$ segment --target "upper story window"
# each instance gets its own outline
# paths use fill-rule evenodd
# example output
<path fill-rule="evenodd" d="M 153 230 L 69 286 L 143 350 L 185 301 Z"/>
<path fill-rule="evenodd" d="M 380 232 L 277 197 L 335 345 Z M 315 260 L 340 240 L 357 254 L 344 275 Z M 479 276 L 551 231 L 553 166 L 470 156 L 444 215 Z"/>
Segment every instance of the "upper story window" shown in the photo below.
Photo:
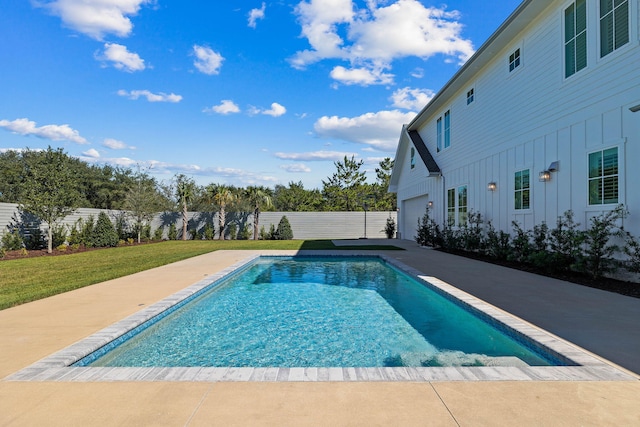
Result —
<path fill-rule="evenodd" d="M 521 57 L 520 50 L 518 47 L 509 57 L 509 72 L 513 72 L 516 68 L 520 66 L 521 62 Z"/>
<path fill-rule="evenodd" d="M 450 110 L 449 110 L 445 112 L 444 117 L 444 147 L 445 149 L 449 147 L 450 145 L 450 124 L 451 126 Z"/>
<path fill-rule="evenodd" d="M 593 205 L 618 203 L 619 192 L 618 163 L 618 147 L 594 152 L 589 154 L 589 204 Z"/>
<path fill-rule="evenodd" d="M 439 152 L 443 149 L 442 142 L 443 142 L 442 137 L 442 117 L 441 117 L 439 118 L 438 118 L 436 123 L 437 133 L 437 152 Z"/>
<path fill-rule="evenodd" d="M 565 77 L 569 77 L 587 66 L 587 15 L 586 0 L 577 0 L 564 10 L 564 26 L 565 30 L 564 34 L 565 62 Z"/>
<path fill-rule="evenodd" d="M 471 104 L 474 100 L 474 88 L 471 88 L 467 93 L 467 105 Z"/>
<path fill-rule="evenodd" d="M 515 172 L 514 193 L 514 198 L 515 202 L 514 207 L 517 211 L 518 210 L 530 209 L 530 170 L 527 169 Z"/>
<path fill-rule="evenodd" d="M 629 4 L 628 0 L 600 0 L 600 58 L 605 56 L 629 42 Z"/>
<path fill-rule="evenodd" d="M 410 154 L 410 168 L 413 169 L 415 168 L 415 148 L 413 147 L 411 147 Z"/>

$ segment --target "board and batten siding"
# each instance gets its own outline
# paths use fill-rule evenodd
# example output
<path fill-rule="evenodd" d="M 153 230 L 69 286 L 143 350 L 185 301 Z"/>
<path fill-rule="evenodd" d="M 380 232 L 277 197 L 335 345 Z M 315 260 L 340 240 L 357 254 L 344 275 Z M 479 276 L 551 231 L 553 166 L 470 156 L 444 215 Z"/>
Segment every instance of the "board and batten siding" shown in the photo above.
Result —
<path fill-rule="evenodd" d="M 573 210 L 579 223 L 587 224 L 590 218 L 611 208 L 588 204 L 588 154 L 599 149 L 618 147 L 620 164 L 619 202 L 624 204 L 632 214 L 623 222 L 626 229 L 640 236 L 640 191 L 636 187 L 640 179 L 640 112 L 630 112 L 630 107 L 640 104 L 640 53 L 638 24 L 639 4 L 637 0 L 630 0 L 632 23 L 629 43 L 603 58 L 599 58 L 597 1 L 588 0 L 588 67 L 568 78 L 564 78 L 563 11 L 569 2 L 553 2 L 505 47 L 496 53 L 487 65 L 475 72 L 464 87 L 444 100 L 437 110 L 425 112 L 428 116 L 418 131 L 443 173 L 443 178 L 423 178 L 441 187 L 438 191 L 426 184 L 423 191 L 434 201 L 434 213 L 438 222 L 444 222 L 446 206 L 444 196 L 445 189 L 467 185 L 469 209 L 479 212 L 497 228 L 511 232 L 511 221 L 516 221 L 527 230 L 544 221 L 552 227 L 565 210 Z M 514 173 L 523 169 L 530 169 L 531 209 L 517 211 L 514 207 Z M 436 145 L 436 119 L 451 110 L 451 146 L 438 153 Z M 398 201 L 421 196 L 411 190 L 418 187 L 406 161 L 398 189 Z M 550 182 L 539 182 L 537 175 L 555 161 L 559 161 L 559 170 L 553 173 Z M 522 64 L 513 72 L 508 72 L 508 56 L 519 47 Z M 474 88 L 474 102 L 467 106 L 466 91 Z M 497 190 L 493 192 L 486 190 L 489 182 L 497 183 Z M 401 213 L 400 230 L 405 227 Z"/>
<path fill-rule="evenodd" d="M 355 212 L 260 212 L 259 226 L 268 232 L 272 224 L 276 227 L 285 214 L 289 220 L 295 239 L 356 239 L 364 237 L 365 229 L 364 225 L 365 215 L 364 211 Z M 366 212 L 366 238 L 386 238 L 385 229 L 387 218 L 391 217 L 397 224 L 397 212 Z M 7 231 L 9 226 L 21 222 L 17 204 L 0 203 L 0 237 Z M 181 212 L 165 212 L 157 215 L 151 223 L 152 232 L 160 226 L 165 227 L 164 238 L 171 222 L 175 223 L 179 236 L 182 228 Z M 198 229 L 202 228 L 207 222 L 214 225 L 218 231 L 217 213 L 188 212 L 189 229 L 197 225 Z M 90 215 L 96 220 L 101 209 L 81 208 L 64 219 L 61 223 L 71 228 L 79 218 L 87 219 Z M 253 214 L 241 214 L 229 212 L 226 218 L 242 223 L 253 224 Z M 104 210 L 113 219 L 124 211 L 108 210 Z M 45 224 L 42 229 L 46 228 Z"/>

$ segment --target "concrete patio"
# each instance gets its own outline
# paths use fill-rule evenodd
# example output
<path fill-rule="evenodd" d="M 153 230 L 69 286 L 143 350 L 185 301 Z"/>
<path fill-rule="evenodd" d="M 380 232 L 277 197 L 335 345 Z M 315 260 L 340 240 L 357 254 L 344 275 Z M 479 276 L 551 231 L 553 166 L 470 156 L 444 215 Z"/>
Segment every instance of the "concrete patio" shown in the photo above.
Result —
<path fill-rule="evenodd" d="M 595 425 L 640 425 L 640 381 L 601 381 L 345 382 L 29 382 L 9 381 L 6 377 L 166 297 L 255 253 L 250 251 L 220 251 L 9 309 L 0 311 L 0 399 L 0 425 L 83 425 L 399 425 Z M 412 242 L 375 241 L 379 243 L 400 243 L 407 251 L 382 251 L 429 276 L 434 276 L 632 371 L 640 373 L 640 337 L 637 326 L 640 315 L 640 300 L 622 296 L 420 248 Z"/>

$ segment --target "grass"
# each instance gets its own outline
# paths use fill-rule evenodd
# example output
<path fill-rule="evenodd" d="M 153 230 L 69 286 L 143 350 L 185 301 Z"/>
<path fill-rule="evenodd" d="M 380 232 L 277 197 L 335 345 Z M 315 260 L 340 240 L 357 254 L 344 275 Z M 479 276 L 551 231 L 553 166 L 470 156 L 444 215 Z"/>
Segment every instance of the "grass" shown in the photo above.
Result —
<path fill-rule="evenodd" d="M 250 241 L 170 241 L 146 245 L 118 247 L 57 256 L 45 256 L 30 258 L 0 261 L 0 310 L 61 293 L 146 270 L 217 250 L 268 249 L 296 250 L 304 249 L 319 250 L 340 250 L 344 249 L 375 250 L 399 249 L 394 246 L 345 246 L 337 247 L 329 240 Z"/>

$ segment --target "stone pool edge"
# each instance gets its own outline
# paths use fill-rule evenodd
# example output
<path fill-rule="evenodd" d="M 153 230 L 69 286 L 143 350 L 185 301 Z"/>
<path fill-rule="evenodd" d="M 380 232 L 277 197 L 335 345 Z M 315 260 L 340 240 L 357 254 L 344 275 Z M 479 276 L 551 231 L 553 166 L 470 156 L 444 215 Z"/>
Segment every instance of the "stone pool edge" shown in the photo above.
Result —
<path fill-rule="evenodd" d="M 357 256 L 378 257 L 406 273 L 455 298 L 477 311 L 504 324 L 523 335 L 569 360 L 575 362 L 579 366 L 517 367 L 378 367 L 356 368 L 351 367 L 267 368 L 154 367 L 150 368 L 126 367 L 75 367 L 70 365 L 190 296 L 249 263 L 261 255 L 251 255 L 236 263 L 191 285 L 148 307 L 5 378 L 5 381 L 105 382 L 130 381 L 150 382 L 155 381 L 216 382 L 220 381 L 293 382 L 352 381 L 406 381 L 411 382 L 446 381 L 617 381 L 638 380 L 634 376 L 572 344 L 555 336 L 458 289 L 434 277 L 426 276 L 421 272 L 385 255 L 361 251 L 300 251 L 279 254 L 267 254 L 267 256 Z"/>

